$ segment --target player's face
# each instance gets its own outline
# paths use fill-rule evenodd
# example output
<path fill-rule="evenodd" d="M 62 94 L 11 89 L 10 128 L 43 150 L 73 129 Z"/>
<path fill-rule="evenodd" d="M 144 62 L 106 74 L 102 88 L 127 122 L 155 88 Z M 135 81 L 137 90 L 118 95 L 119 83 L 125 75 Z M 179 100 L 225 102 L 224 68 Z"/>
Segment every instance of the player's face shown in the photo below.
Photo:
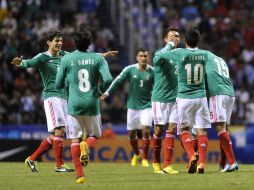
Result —
<path fill-rule="evenodd" d="M 137 61 L 139 65 L 144 66 L 148 64 L 149 60 L 149 55 L 148 51 L 142 51 L 138 52 L 138 53 L 136 57 Z"/>
<path fill-rule="evenodd" d="M 180 36 L 179 32 L 175 31 L 169 31 L 167 35 L 164 39 L 164 40 L 167 44 L 168 42 L 173 41 L 175 44 L 176 47 L 180 42 Z"/>
<path fill-rule="evenodd" d="M 47 43 L 49 47 L 50 50 L 54 52 L 57 52 L 61 50 L 63 43 L 63 38 L 61 37 L 55 37 L 52 41 L 48 41 Z"/>

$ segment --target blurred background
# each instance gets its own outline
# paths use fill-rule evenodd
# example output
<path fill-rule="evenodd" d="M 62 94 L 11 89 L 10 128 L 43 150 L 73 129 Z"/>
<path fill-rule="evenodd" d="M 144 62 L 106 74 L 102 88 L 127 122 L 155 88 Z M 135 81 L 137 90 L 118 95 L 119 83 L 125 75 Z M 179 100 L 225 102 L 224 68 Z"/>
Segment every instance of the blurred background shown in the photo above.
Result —
<path fill-rule="evenodd" d="M 236 94 L 236 101 L 231 120 L 232 127 L 231 132 L 239 155 L 243 154 L 250 155 L 242 162 L 254 162 L 254 89 L 254 6 L 254 1 L 250 0 L 0 0 L 0 112 L 0 139 L 41 139 L 47 135 L 45 114 L 41 97 L 42 85 L 39 73 L 36 69 L 23 69 L 16 68 L 10 64 L 13 57 L 22 55 L 26 58 L 31 58 L 37 54 L 46 50 L 44 39 L 44 35 L 51 30 L 60 30 L 64 35 L 64 43 L 63 50 L 72 51 L 74 47 L 71 38 L 72 33 L 77 29 L 83 26 L 91 28 L 94 34 L 94 38 L 91 50 L 97 52 L 105 52 L 111 50 L 119 50 L 119 56 L 107 59 L 113 76 L 120 73 L 123 67 L 135 63 L 135 50 L 142 45 L 148 48 L 151 55 L 159 48 L 163 46 L 162 33 L 169 27 L 177 27 L 183 32 L 191 26 L 198 26 L 201 32 L 201 42 L 199 47 L 207 49 L 224 58 L 229 66 L 232 80 Z M 126 134 L 126 101 L 128 90 L 127 82 L 123 87 L 113 94 L 107 102 L 101 102 L 102 119 L 105 129 L 112 129 L 115 134 Z"/>

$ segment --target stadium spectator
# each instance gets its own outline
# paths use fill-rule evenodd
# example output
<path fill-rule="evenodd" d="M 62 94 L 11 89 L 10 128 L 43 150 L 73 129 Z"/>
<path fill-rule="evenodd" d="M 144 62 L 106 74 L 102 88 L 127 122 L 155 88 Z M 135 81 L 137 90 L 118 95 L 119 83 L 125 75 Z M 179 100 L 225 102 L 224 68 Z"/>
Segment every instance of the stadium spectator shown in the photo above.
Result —
<path fill-rule="evenodd" d="M 35 25 L 38 20 L 47 20 L 49 15 L 56 15 L 56 21 L 59 22 L 59 28 L 64 28 L 63 32 L 69 35 L 72 33 L 77 25 L 75 19 L 76 15 L 85 14 L 79 21 L 85 21 L 82 25 L 88 26 L 95 30 L 98 29 L 98 25 L 102 26 L 114 26 L 109 28 L 114 35 L 114 43 L 106 43 L 106 49 L 112 49 L 111 46 L 118 45 L 119 37 L 118 17 L 114 17 L 115 21 L 110 19 L 111 12 L 109 11 L 110 3 L 104 3 L 98 0 L 93 4 L 90 12 L 84 12 L 83 5 L 86 6 L 86 0 L 82 1 L 64 1 L 60 6 L 57 0 L 31 1 L 11 1 L 1 0 L 0 19 L 0 45 L 3 49 L 0 53 L 0 64 L 10 62 L 13 56 L 22 55 L 26 57 L 31 57 L 41 51 L 44 47 L 42 41 L 32 31 Z M 211 50 L 224 59 L 229 65 L 233 83 L 236 90 L 240 88 L 242 81 L 237 80 L 237 72 L 242 73 L 241 69 L 237 69 L 241 62 L 241 56 L 243 61 L 248 63 L 248 75 L 251 80 L 254 75 L 253 67 L 253 59 L 249 63 L 246 57 L 246 52 L 242 53 L 245 49 L 250 50 L 254 48 L 254 39 L 252 11 L 254 7 L 254 1 L 249 0 L 244 2 L 236 0 L 228 1 L 219 1 L 207 0 L 202 2 L 194 0 L 192 5 L 198 12 L 200 19 L 199 25 L 202 34 L 209 32 L 209 34 L 205 34 L 201 39 L 200 47 Z M 170 1 L 161 0 L 155 1 L 148 1 L 142 0 L 147 2 L 139 5 L 147 9 L 151 3 L 153 16 L 152 20 L 156 23 L 154 30 L 150 31 L 157 33 L 161 27 L 176 26 L 183 30 L 187 30 L 187 26 L 181 24 L 182 17 L 182 10 L 187 4 L 183 1 L 174 0 Z M 4 87 L 3 91 L 6 96 L 10 96 L 14 90 L 13 84 L 9 84 L 8 88 Z M 240 118 L 236 113 L 232 120 L 232 124 L 243 124 L 246 122 Z M 18 77 L 16 69 L 9 66 L 8 69 L 14 81 Z M 10 18 L 12 27 L 11 32 L 7 35 L 9 29 L 2 21 Z M 253 89 L 253 81 L 249 81 L 243 84 L 247 90 Z M 124 13 L 125 17 L 125 23 L 130 23 L 130 9 Z M 43 114 L 36 118 L 34 123 L 45 122 L 45 118 Z M 116 61 L 126 64 L 126 59 L 127 53 Z M 32 74 L 27 79 L 30 83 L 36 80 Z M 33 89 L 33 93 L 38 94 L 42 89 L 42 85 L 41 88 Z M 147 44 L 155 40 L 148 37 L 146 38 Z M 127 9 L 132 1 L 124 1 Z M 117 75 L 123 66 L 119 66 L 115 71 Z M 128 33 L 124 37 L 126 41 L 130 41 Z M 228 44 L 232 45 L 232 40 L 234 41 L 232 50 L 228 48 Z M 116 9 L 113 14 L 117 16 L 120 9 Z M 2 124 L 8 124 L 5 116 Z M 5 115 L 11 115 L 10 108 Z M 73 46 L 69 46 L 67 50 L 72 50 Z M 44 108 L 41 103 L 39 111 Z M 97 17 L 98 14 L 108 16 L 104 16 Z M 95 41 L 93 47 L 98 46 Z M 125 51 L 121 51 L 126 53 L 127 46 L 125 46 Z M 10 106 L 7 101 L 6 108 Z M 40 100 L 40 95 L 35 98 Z M 102 11 L 98 12 L 99 6 Z M 238 106 L 237 100 L 235 105 Z M 100 20 L 104 17 L 104 21 Z M 140 31 L 138 27 L 136 31 Z M 126 92 L 123 96 L 127 96 Z M 21 91 L 22 96 L 24 92 Z M 35 76 L 37 75 L 35 70 Z"/>

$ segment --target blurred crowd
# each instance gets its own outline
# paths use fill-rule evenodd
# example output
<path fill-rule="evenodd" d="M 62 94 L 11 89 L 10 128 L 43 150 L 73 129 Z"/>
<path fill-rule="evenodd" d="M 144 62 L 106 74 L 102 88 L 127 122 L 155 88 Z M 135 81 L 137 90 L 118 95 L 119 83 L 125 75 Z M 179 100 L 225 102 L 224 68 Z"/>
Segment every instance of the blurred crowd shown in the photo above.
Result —
<path fill-rule="evenodd" d="M 111 25 L 109 15 L 111 0 L 14 0 L 10 1 L 4 0 L 0 0 L 0 82 L 0 124 L 42 124 L 46 123 L 43 105 L 41 98 L 42 84 L 38 71 L 34 69 L 23 70 L 15 67 L 10 64 L 12 57 L 23 55 L 26 58 L 31 58 L 40 52 L 46 51 L 44 40 L 44 36 L 48 31 L 55 30 L 60 30 L 64 35 L 64 44 L 63 49 L 69 51 L 73 50 L 73 43 L 71 39 L 72 33 L 78 28 L 85 26 L 91 28 L 94 33 L 94 39 L 91 50 L 98 52 L 102 52 L 118 49 L 118 30 L 110 27 Z M 212 51 L 225 59 L 229 65 L 232 79 L 236 92 L 236 102 L 232 117 L 232 124 L 239 124 L 254 123 L 254 91 L 252 90 L 254 86 L 254 26 L 254 12 L 252 11 L 254 7 L 254 1 L 249 0 L 143 0 L 144 4 L 152 4 L 154 14 L 162 24 L 164 29 L 169 26 L 174 26 L 179 27 L 182 31 L 191 26 L 199 26 L 202 36 L 201 47 Z M 101 102 L 103 122 L 121 123 L 126 121 L 126 96 L 129 87 L 125 85 L 106 102 Z M 114 76 L 120 72 L 122 67 L 120 58 L 112 58 L 108 60 Z M 124 0 L 127 2 L 133 0 Z"/>

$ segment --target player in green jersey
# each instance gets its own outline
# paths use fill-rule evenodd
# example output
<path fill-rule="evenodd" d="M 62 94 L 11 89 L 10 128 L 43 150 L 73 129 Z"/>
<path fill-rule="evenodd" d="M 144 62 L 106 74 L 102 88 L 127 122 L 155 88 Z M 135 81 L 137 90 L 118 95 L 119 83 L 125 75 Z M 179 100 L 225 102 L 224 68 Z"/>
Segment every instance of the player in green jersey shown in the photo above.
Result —
<path fill-rule="evenodd" d="M 101 97 L 102 101 L 106 98 L 111 94 L 121 85 L 126 81 L 129 81 L 130 85 L 129 90 L 127 104 L 128 111 L 127 112 L 127 128 L 131 146 L 134 151 L 134 154 L 131 163 L 132 167 L 137 165 L 140 154 L 137 135 L 138 129 L 142 129 L 142 167 L 148 167 L 149 165 L 147 157 L 148 157 L 148 154 L 150 142 L 150 129 L 152 125 L 151 95 L 154 79 L 154 71 L 153 67 L 149 65 L 149 55 L 148 50 L 143 48 L 139 48 L 136 53 L 137 64 L 135 64 L 125 67 L 121 73 L 116 77 L 111 85 Z"/>
<path fill-rule="evenodd" d="M 198 170 L 198 173 L 204 173 L 205 164 L 206 160 L 206 156 L 208 141 L 207 133 L 206 129 L 211 127 L 210 121 L 209 110 L 207 101 L 206 97 L 205 82 L 205 67 L 208 60 L 208 56 L 209 52 L 205 50 L 198 49 L 197 46 L 199 39 L 200 34 L 198 30 L 194 28 L 192 28 L 185 33 L 185 41 L 186 49 L 180 48 L 171 51 L 171 59 L 177 63 L 178 69 L 178 81 L 177 104 L 177 110 L 179 119 L 181 136 L 180 136 L 183 146 L 189 157 L 189 164 L 187 170 L 188 173 L 194 173 Z M 189 131 L 192 125 L 197 131 L 198 139 L 198 146 L 199 158 L 195 152 L 192 144 L 191 135 Z"/>
<path fill-rule="evenodd" d="M 55 84 L 58 89 L 64 88 L 66 77 L 68 84 L 68 113 L 76 118 L 81 126 L 73 126 L 73 128 L 69 127 L 71 134 L 72 143 L 71 146 L 71 152 L 75 167 L 77 176 L 76 183 L 84 183 L 85 181 L 84 173 L 82 167 L 82 163 L 87 165 L 89 158 L 88 152 L 90 148 L 94 146 L 97 138 L 101 137 L 101 119 L 99 101 L 99 88 L 98 86 L 99 78 L 102 77 L 103 82 L 101 90 L 103 91 L 109 86 L 112 81 L 112 77 L 109 70 L 107 62 L 102 55 L 87 51 L 88 48 L 91 43 L 91 33 L 88 31 L 80 31 L 75 34 L 74 41 L 77 49 L 62 58 L 59 71 L 58 71 Z M 79 143 L 82 136 L 82 129 L 83 127 L 88 139 Z"/>
<path fill-rule="evenodd" d="M 68 53 L 68 52 L 61 50 L 63 42 L 62 34 L 57 31 L 52 31 L 47 34 L 46 41 L 48 48 L 47 52 L 40 53 L 31 59 L 23 60 L 23 57 L 15 57 L 11 63 L 22 68 L 26 68 L 33 67 L 39 70 L 42 80 L 44 88 L 42 94 L 44 101 L 44 105 L 46 116 L 47 122 L 48 132 L 51 133 L 47 138 L 43 140 L 41 144 L 33 154 L 26 159 L 25 163 L 31 168 L 32 172 L 38 172 L 35 162 L 39 157 L 47 151 L 53 146 L 54 151 L 56 160 L 56 165 L 55 172 L 69 172 L 74 170 L 70 169 L 63 161 L 63 143 L 64 127 L 68 138 L 69 138 L 69 132 L 68 127 L 72 125 L 78 125 L 75 119 L 71 116 L 67 114 L 67 103 L 66 98 L 67 98 L 63 89 L 56 89 L 55 86 L 56 73 L 60 66 L 60 62 L 62 57 Z M 118 52 L 115 51 L 103 53 L 103 56 L 107 56 L 114 55 Z"/>
<path fill-rule="evenodd" d="M 171 163 L 174 147 L 175 132 L 178 121 L 176 106 L 177 84 L 177 67 L 176 63 L 171 61 L 168 57 L 167 53 L 171 51 L 171 49 L 178 45 L 180 41 L 180 33 L 178 29 L 173 28 L 169 28 L 165 33 L 164 37 L 164 41 L 167 43 L 165 47 L 161 49 L 156 51 L 153 60 L 155 80 L 152 92 L 152 108 L 154 123 L 153 147 L 154 155 L 153 167 L 154 173 L 163 173 L 174 174 L 179 172 L 172 168 Z M 164 144 L 164 161 L 163 168 L 161 171 L 160 156 L 162 144 L 162 135 L 164 131 L 164 127 L 166 127 L 166 132 Z"/>
<path fill-rule="evenodd" d="M 62 34 L 58 31 L 54 31 L 47 34 L 46 41 L 48 46 L 48 50 L 46 52 L 40 53 L 32 59 L 24 60 L 23 61 L 23 57 L 17 57 L 12 60 L 12 64 L 24 68 L 34 67 L 38 69 L 40 73 L 42 80 L 44 88 L 42 94 L 44 101 L 44 105 L 47 121 L 48 132 L 51 133 L 47 138 L 43 140 L 41 144 L 33 154 L 26 159 L 25 163 L 31 168 L 32 172 L 38 172 L 38 169 L 36 168 L 35 161 L 43 154 L 53 146 L 56 161 L 56 165 L 55 172 L 66 172 L 75 171 L 64 164 L 63 159 L 63 142 L 64 130 L 65 126 L 72 125 L 76 125 L 75 121 L 71 117 L 67 117 L 69 121 L 66 121 L 67 107 L 67 103 L 63 88 L 59 90 L 55 88 L 55 80 L 58 67 L 59 68 L 61 59 L 67 52 L 61 50 L 63 42 Z"/>
<path fill-rule="evenodd" d="M 227 65 L 225 61 L 221 58 L 211 53 L 208 58 L 209 60 L 208 64 L 206 64 L 206 80 L 209 93 L 209 104 L 211 121 L 217 132 L 219 138 L 221 150 L 221 157 L 220 166 L 221 172 L 228 172 L 238 170 L 238 165 L 235 159 L 234 153 L 232 147 L 232 145 L 229 134 L 227 130 L 230 123 L 230 119 L 234 105 L 235 97 L 233 86 L 230 79 L 229 70 Z M 226 160 L 229 162 L 226 165 Z"/>

